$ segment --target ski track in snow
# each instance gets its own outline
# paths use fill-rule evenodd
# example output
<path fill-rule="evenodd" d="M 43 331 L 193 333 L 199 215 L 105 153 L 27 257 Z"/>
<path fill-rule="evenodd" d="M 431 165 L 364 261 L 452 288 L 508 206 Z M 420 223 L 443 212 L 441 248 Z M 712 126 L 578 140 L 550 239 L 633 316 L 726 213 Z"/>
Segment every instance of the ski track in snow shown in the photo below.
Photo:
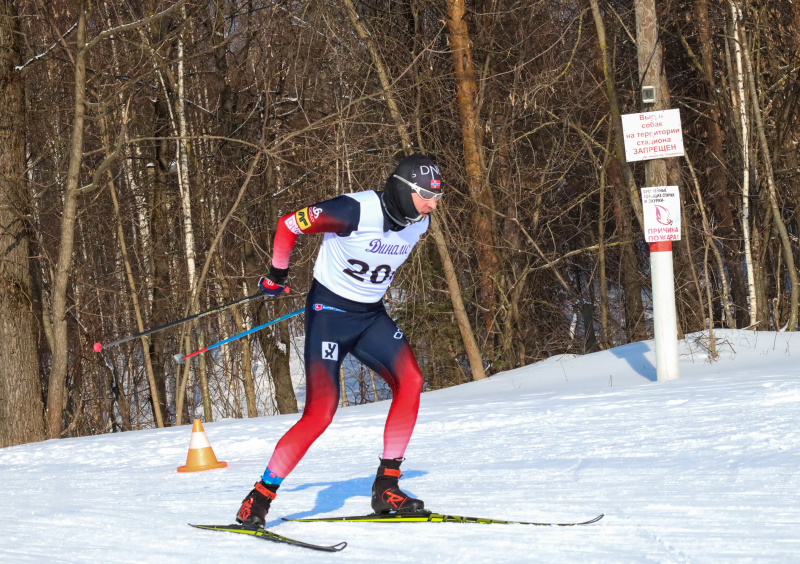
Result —
<path fill-rule="evenodd" d="M 349 543 L 343 553 L 327 554 L 253 539 L 192 529 L 185 523 L 224 524 L 232 522 L 240 501 L 260 475 L 278 438 L 296 421 L 297 415 L 221 421 L 204 426 L 216 454 L 229 468 L 181 475 L 175 469 L 185 462 L 191 427 L 186 427 L 49 441 L 0 449 L 0 561 L 9 562 L 401 562 L 797 562 L 800 551 L 800 367 L 791 353 L 800 354 L 800 334 L 718 331 L 733 350 L 721 350 L 720 361 L 709 364 L 690 338 L 682 342 L 681 379 L 669 382 L 653 383 L 652 342 L 638 343 L 583 357 L 563 356 L 474 383 L 424 394 L 417 426 L 406 456 L 402 486 L 438 512 L 529 521 L 570 522 L 606 513 L 599 523 L 582 527 L 534 527 L 519 525 L 284 523 L 279 518 L 368 513 L 370 489 L 382 443 L 382 426 L 389 402 L 344 408 L 281 488 L 267 525 L 280 534 L 319 544 Z"/>

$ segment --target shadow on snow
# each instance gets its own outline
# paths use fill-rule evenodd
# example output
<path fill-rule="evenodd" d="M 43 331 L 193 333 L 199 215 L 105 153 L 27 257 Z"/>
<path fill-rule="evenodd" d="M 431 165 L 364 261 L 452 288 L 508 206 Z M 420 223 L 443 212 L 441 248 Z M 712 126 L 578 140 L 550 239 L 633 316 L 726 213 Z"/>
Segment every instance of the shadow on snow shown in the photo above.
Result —
<path fill-rule="evenodd" d="M 609 351 L 615 356 L 627 362 L 636 373 L 653 382 L 657 381 L 657 375 L 656 368 L 652 362 L 647 358 L 646 354 L 652 352 L 647 342 L 636 342 L 614 348 Z"/>

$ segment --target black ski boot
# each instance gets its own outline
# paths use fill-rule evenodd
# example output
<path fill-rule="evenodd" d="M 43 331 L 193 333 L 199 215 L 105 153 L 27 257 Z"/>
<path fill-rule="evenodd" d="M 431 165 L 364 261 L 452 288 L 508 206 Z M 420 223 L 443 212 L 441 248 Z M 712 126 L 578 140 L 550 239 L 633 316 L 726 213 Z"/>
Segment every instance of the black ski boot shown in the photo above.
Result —
<path fill-rule="evenodd" d="M 271 502 L 276 496 L 276 491 L 280 485 L 267 484 L 260 480 L 259 482 L 255 483 L 254 488 L 244 499 L 236 517 L 236 521 L 245 526 L 250 527 L 264 527 L 265 523 L 265 518 L 270 507 Z"/>
<path fill-rule="evenodd" d="M 424 513 L 424 502 L 410 497 L 398 488 L 398 479 L 402 476 L 399 467 L 404 459 L 380 459 L 380 465 L 372 489 L 372 508 L 375 513 L 388 513 L 392 512 L 403 513 Z"/>

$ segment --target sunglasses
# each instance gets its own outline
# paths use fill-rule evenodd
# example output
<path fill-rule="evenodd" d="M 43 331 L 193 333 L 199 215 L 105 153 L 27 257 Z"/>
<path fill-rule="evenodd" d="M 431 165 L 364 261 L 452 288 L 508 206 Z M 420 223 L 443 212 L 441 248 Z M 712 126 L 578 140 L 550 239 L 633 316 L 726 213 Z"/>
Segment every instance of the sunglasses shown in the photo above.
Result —
<path fill-rule="evenodd" d="M 393 175 L 393 177 L 401 181 L 411 187 L 422 199 L 426 200 L 435 199 L 436 201 L 440 200 L 443 195 L 443 192 L 435 192 L 421 187 L 397 175 Z M 436 181 L 437 183 L 440 181 Z"/>

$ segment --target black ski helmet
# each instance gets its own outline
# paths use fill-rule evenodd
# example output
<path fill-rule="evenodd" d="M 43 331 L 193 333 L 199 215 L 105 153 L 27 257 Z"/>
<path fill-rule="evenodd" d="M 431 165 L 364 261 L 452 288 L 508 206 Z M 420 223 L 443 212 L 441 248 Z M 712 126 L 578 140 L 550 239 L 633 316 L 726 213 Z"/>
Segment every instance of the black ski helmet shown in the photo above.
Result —
<path fill-rule="evenodd" d="M 413 202 L 412 195 L 413 189 L 409 184 L 437 193 L 441 193 L 441 177 L 438 167 L 431 157 L 417 153 L 403 158 L 388 178 L 385 185 L 383 199 L 384 205 L 389 216 L 399 225 L 406 226 L 425 218 L 418 212 Z"/>

